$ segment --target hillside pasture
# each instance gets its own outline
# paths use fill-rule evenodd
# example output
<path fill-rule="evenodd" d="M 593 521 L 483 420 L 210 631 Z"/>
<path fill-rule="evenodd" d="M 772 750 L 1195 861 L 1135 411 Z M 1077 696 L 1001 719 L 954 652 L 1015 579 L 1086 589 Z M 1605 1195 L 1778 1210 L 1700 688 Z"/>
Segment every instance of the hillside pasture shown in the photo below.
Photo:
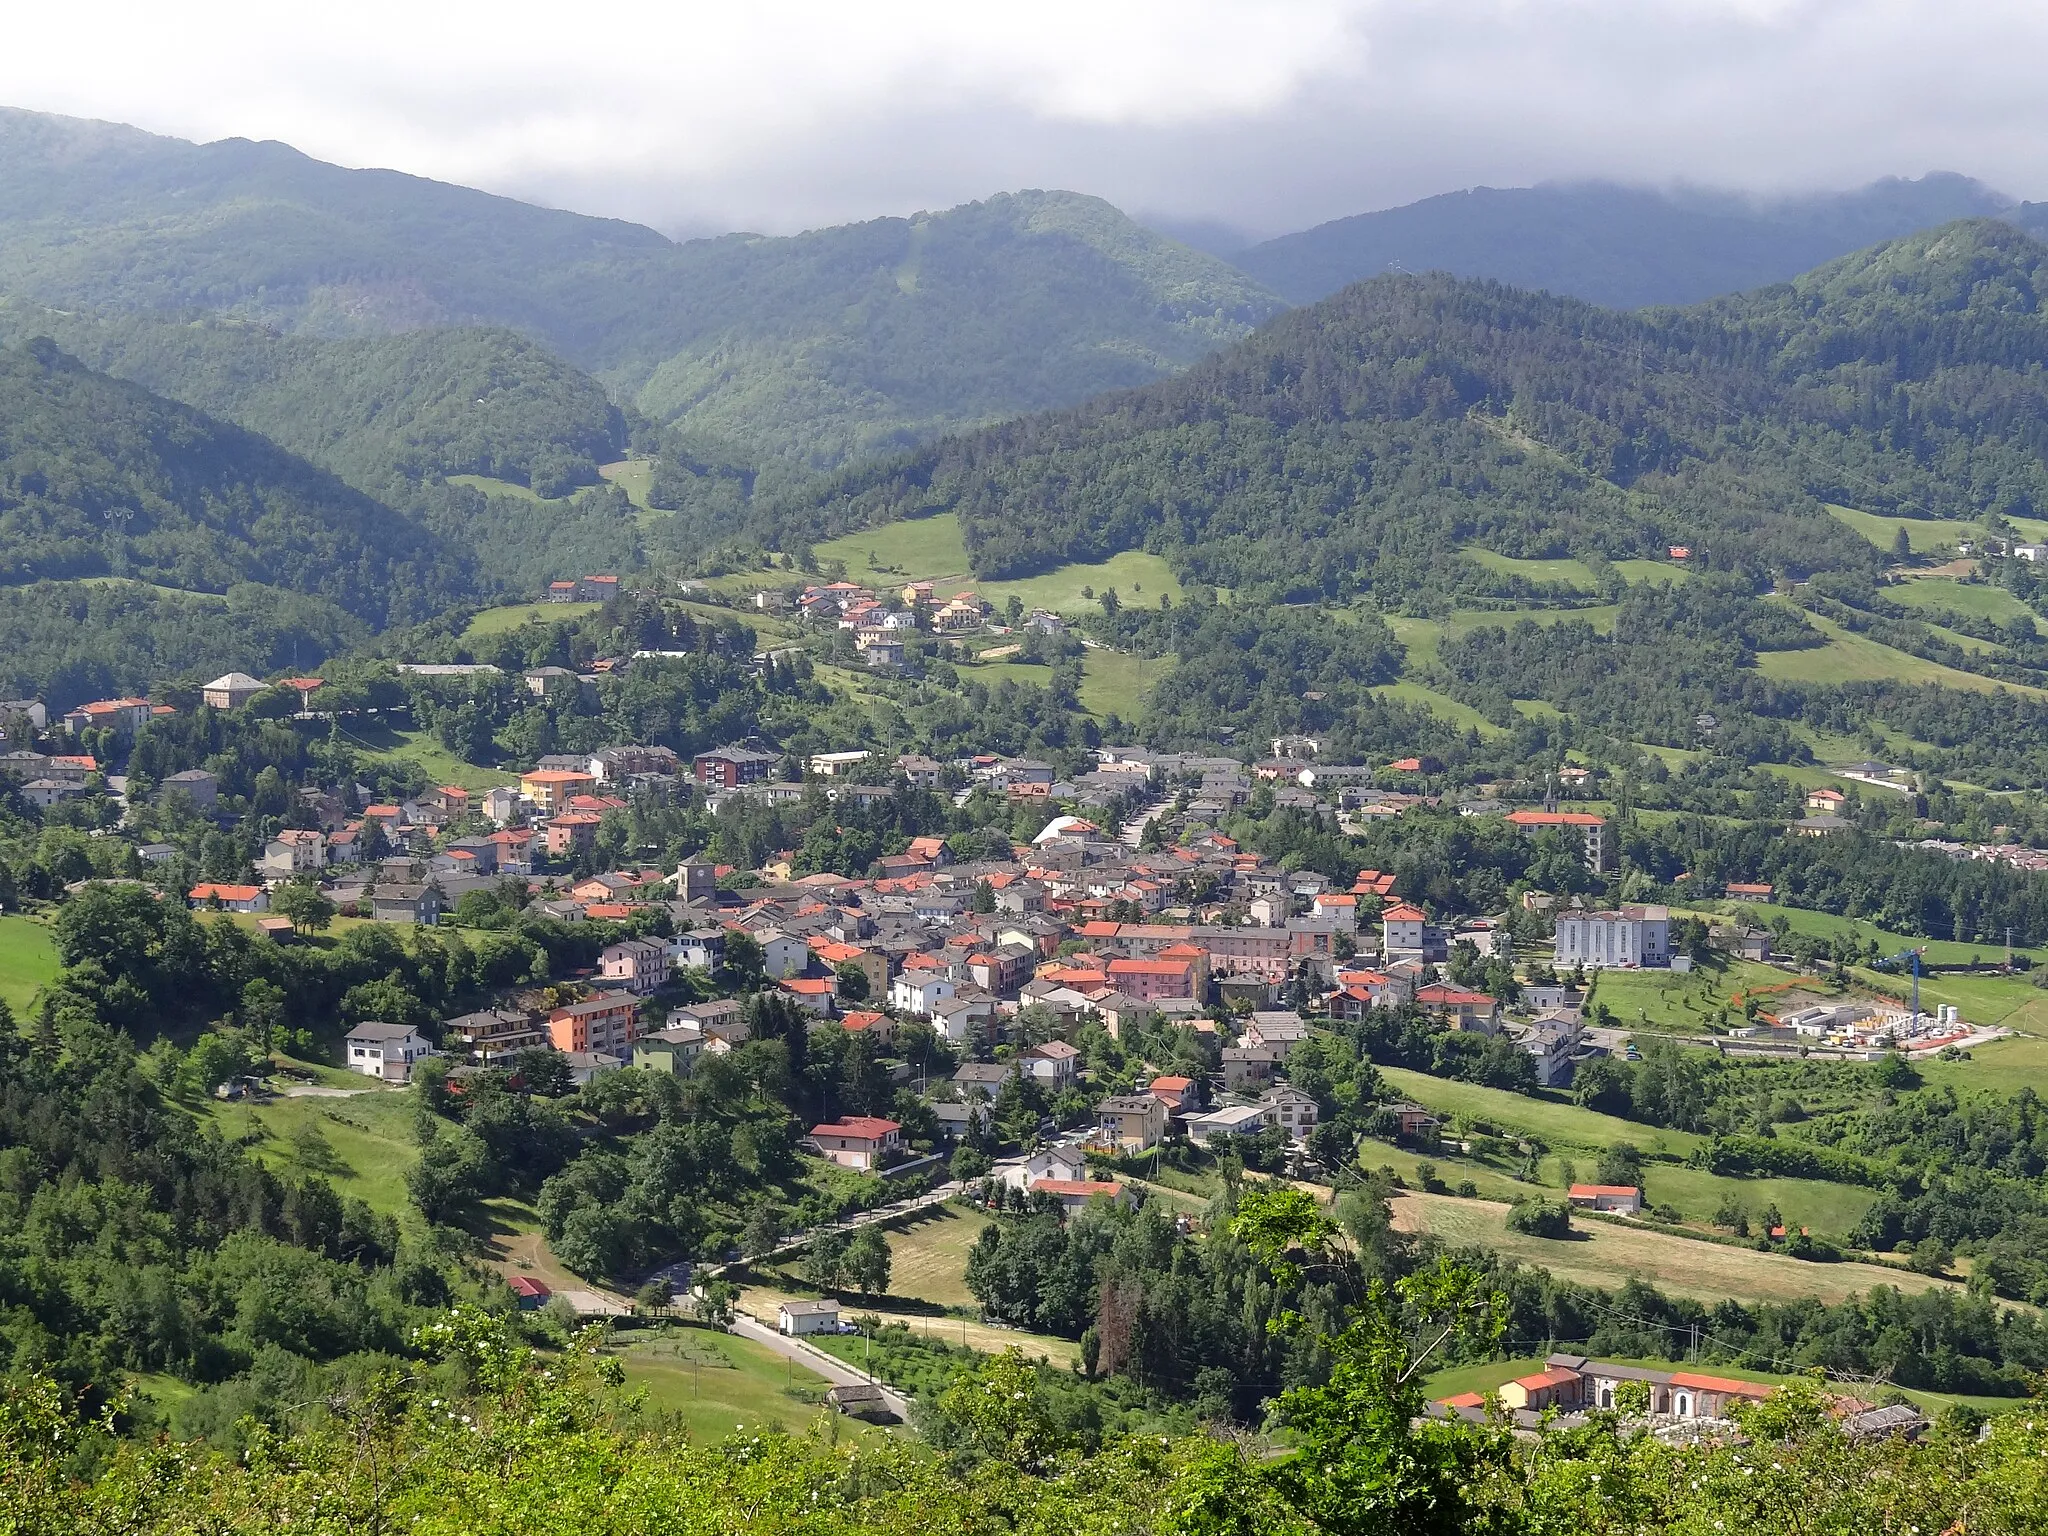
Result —
<path fill-rule="evenodd" d="M 1149 658 L 1099 647 L 1087 650 L 1082 663 L 1082 681 L 1077 695 L 1084 709 L 1101 719 L 1113 713 L 1126 721 L 1135 720 L 1143 713 L 1146 696 L 1152 686 L 1172 669 L 1173 662 L 1167 658 Z"/>
<path fill-rule="evenodd" d="M 321 1175 L 342 1195 L 361 1199 L 382 1214 L 401 1218 L 413 1214 L 405 1179 L 419 1155 L 413 1128 L 414 1100 L 410 1092 L 373 1087 L 342 1097 L 324 1095 L 275 1098 L 255 1103 L 208 1103 L 204 1112 L 228 1142 L 244 1142 L 258 1160 L 275 1172 L 292 1176 Z"/>
<path fill-rule="evenodd" d="M 1849 630 L 1821 616 L 1803 612 L 1804 621 L 1829 637 L 1827 645 L 1807 649 L 1759 652 L 1755 662 L 1759 673 L 1777 682 L 1816 684 L 1880 681 L 1934 684 L 1967 691 L 1988 692 L 2005 689 L 2034 698 L 2048 698 L 2048 691 L 2030 686 L 2006 683 L 1914 656 Z"/>
<path fill-rule="evenodd" d="M 1908 608 L 1951 611 L 2003 623 L 2015 617 L 2033 618 L 2032 613 L 2018 597 L 2004 588 L 1980 581 L 1963 581 L 1947 577 L 1927 576 L 1898 582 L 1883 589 L 1883 596 Z"/>
<path fill-rule="evenodd" d="M 40 988 L 57 977 L 60 967 L 52 936 L 46 924 L 23 914 L 0 915 L 0 1000 L 20 1019 L 27 1015 Z"/>
<path fill-rule="evenodd" d="M 963 1205 L 948 1204 L 928 1208 L 910 1220 L 884 1230 L 892 1255 L 890 1290 L 893 1295 L 928 1302 L 941 1307 L 974 1307 L 978 1303 L 963 1281 L 968 1252 L 993 1218 Z"/>
<path fill-rule="evenodd" d="M 1375 697 L 1419 707 L 1461 730 L 1474 729 L 1487 738 L 1507 735 L 1507 730 L 1491 721 L 1471 706 L 1410 680 L 1374 687 L 1371 691 Z"/>
<path fill-rule="evenodd" d="M 1673 908 L 1674 916 L 1694 912 L 1710 921 L 1738 918 L 1754 926 L 1772 926 L 1782 916 L 1792 931 L 1832 939 L 1845 934 L 1856 940 L 1875 939 L 1882 954 L 1890 955 L 1915 946 L 1924 949 L 1924 964 L 1951 965 L 2003 959 L 2003 944 L 1991 942 L 1966 942 L 1910 936 L 1865 920 L 1768 903 L 1723 901 L 1698 903 L 1686 909 Z M 2015 946 L 2014 954 L 2028 957 L 2037 964 L 2048 963 L 2048 950 Z M 1868 794 L 1883 795 L 1887 792 L 1856 786 Z"/>
<path fill-rule="evenodd" d="M 507 480 L 475 474 L 457 474 L 445 476 L 446 483 L 466 487 L 490 496 L 509 497 L 537 504 L 559 504 L 556 500 L 542 497 L 528 486 Z"/>
<path fill-rule="evenodd" d="M 1537 585 L 1563 585 L 1585 590 L 1592 590 L 1598 584 L 1592 570 L 1581 561 L 1573 557 L 1528 559 L 1511 557 L 1483 548 L 1469 546 L 1458 551 L 1461 555 L 1497 575 L 1520 579 Z"/>
<path fill-rule="evenodd" d="M 813 550 L 820 562 L 843 564 L 847 579 L 880 590 L 899 588 L 913 580 L 931 580 L 940 601 L 959 591 L 972 591 L 1001 610 L 1013 595 L 1026 608 L 1072 613 L 1093 607 L 1105 591 L 1114 588 L 1126 606 L 1156 606 L 1161 594 L 1181 602 L 1185 592 L 1164 558 L 1140 550 L 1121 551 L 1104 561 L 1066 565 L 1039 575 L 1011 580 L 982 580 L 975 578 L 956 513 L 941 514 L 889 523 L 821 543 Z"/>
<path fill-rule="evenodd" d="M 356 730 L 342 733 L 351 744 L 395 764 L 408 763 L 417 767 L 434 784 L 454 785 L 478 792 L 517 783 L 517 775 L 472 764 L 450 752 L 431 732 L 423 730 L 396 730 L 378 723 L 358 723 Z"/>
<path fill-rule="evenodd" d="M 1394 1200 L 1394 1225 L 1398 1230 L 1430 1233 L 1454 1245 L 1486 1248 L 1523 1263 L 1546 1269 L 1561 1280 L 1611 1290 L 1629 1276 L 1639 1278 L 1670 1294 L 1706 1301 L 1793 1302 L 1809 1298 L 1832 1303 L 1860 1296 L 1881 1285 L 1912 1292 L 1939 1287 L 1961 1289 L 1948 1282 L 1889 1267 L 1862 1263 L 1814 1263 L 1747 1247 L 1714 1243 L 1616 1223 L 1577 1221 L 1570 1239 L 1544 1239 L 1512 1231 L 1507 1225 L 1507 1204 L 1409 1192 Z"/>
<path fill-rule="evenodd" d="M 1913 554 L 1919 555 L 1954 546 L 1959 540 L 1981 538 L 1982 530 L 1975 525 L 1954 521 L 1869 513 L 1841 505 L 1828 504 L 1827 512 L 1880 550 L 1893 550 L 1898 528 L 1905 527 Z"/>
<path fill-rule="evenodd" d="M 593 602 L 569 603 L 533 602 L 507 605 L 481 610 L 472 617 L 461 637 L 466 640 L 488 639 L 511 632 L 530 622 L 550 623 L 576 620 L 596 611 L 603 605 Z"/>
<path fill-rule="evenodd" d="M 778 1429 L 800 1432 L 817 1422 L 845 1433 L 871 1435 L 883 1432 L 838 1416 L 822 1407 L 826 1379 L 751 1339 L 690 1327 L 630 1335 L 614 1352 L 624 1369 L 628 1386 L 645 1390 L 649 1404 L 673 1416 L 695 1437 L 715 1442 L 743 1428 L 749 1432 Z"/>
<path fill-rule="evenodd" d="M 608 482 L 619 487 L 634 505 L 644 511 L 650 510 L 648 497 L 655 461 L 649 457 L 623 460 L 599 466 L 599 474 Z"/>
<path fill-rule="evenodd" d="M 1704 1138 L 1685 1132 L 1660 1129 L 1579 1107 L 1561 1098 L 1536 1097 L 1433 1076 L 1408 1069 L 1384 1066 L 1377 1068 L 1382 1078 L 1403 1095 L 1441 1115 L 1460 1114 L 1479 1119 L 1507 1130 L 1535 1135 L 1550 1145 L 1596 1150 L 1627 1142 L 1648 1152 L 1661 1151 L 1683 1158 L 1704 1142 Z"/>

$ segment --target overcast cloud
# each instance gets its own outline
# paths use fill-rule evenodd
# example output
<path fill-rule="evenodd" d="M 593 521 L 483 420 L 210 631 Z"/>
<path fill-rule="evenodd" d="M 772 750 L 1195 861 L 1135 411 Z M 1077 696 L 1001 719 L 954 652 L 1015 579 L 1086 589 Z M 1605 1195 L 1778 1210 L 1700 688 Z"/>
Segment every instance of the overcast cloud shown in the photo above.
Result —
<path fill-rule="evenodd" d="M 625 0 L 581 8 L 519 0 L 362 0 L 284 6 L 252 0 L 72 0 L 11 16 L 0 58 L 0 103 L 117 120 L 177 136 L 278 138 L 340 164 L 386 166 L 679 230 L 799 228 L 953 204 L 1004 189 L 1038 185 L 1095 192 L 1134 212 L 1274 233 L 1467 185 L 1589 177 L 1783 191 L 1856 185 L 1880 175 L 1958 169 L 2020 197 L 2048 198 L 2048 6 L 2016 0 L 1063 0 L 771 0 L 743 5 Z"/>

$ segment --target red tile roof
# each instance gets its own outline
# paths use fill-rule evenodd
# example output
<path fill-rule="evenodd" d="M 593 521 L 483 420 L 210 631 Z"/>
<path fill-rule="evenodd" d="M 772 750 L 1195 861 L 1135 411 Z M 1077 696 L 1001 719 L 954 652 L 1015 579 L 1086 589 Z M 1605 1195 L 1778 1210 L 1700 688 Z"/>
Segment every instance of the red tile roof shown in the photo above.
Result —
<path fill-rule="evenodd" d="M 900 1133 L 902 1127 L 900 1123 L 878 1117 L 851 1116 L 834 1123 L 815 1125 L 810 1133 L 814 1136 L 829 1135 L 847 1139 L 881 1141 L 891 1134 Z"/>
<path fill-rule="evenodd" d="M 1675 1372 L 1671 1379 L 1671 1385 L 1726 1394 L 1760 1398 L 1769 1396 L 1776 1388 L 1769 1384 L 1718 1377 L 1690 1372 Z"/>
<path fill-rule="evenodd" d="M 1042 1177 L 1033 1181 L 1030 1187 L 1033 1192 L 1041 1192 L 1056 1196 L 1092 1197 L 1098 1195 L 1114 1198 L 1120 1196 L 1123 1187 L 1120 1182 L 1112 1181 L 1067 1180 Z"/>
<path fill-rule="evenodd" d="M 262 894 L 262 887 L 254 885 L 215 883 L 204 883 L 192 888 L 188 898 L 195 901 L 219 900 L 223 902 L 244 902 L 253 900 Z"/>

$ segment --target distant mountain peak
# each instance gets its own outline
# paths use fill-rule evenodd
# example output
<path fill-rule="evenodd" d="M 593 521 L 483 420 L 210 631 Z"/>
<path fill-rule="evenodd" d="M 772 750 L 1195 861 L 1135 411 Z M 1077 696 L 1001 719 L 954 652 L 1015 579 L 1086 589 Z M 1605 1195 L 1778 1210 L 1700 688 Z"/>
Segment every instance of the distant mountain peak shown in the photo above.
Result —
<path fill-rule="evenodd" d="M 2016 207 L 2006 196 L 1958 172 L 1936 172 L 1917 178 L 1889 177 L 1852 191 L 1767 197 L 1695 187 L 1663 189 L 1598 181 L 1551 182 L 1523 188 L 1472 188 L 1384 211 L 1354 216 L 1263 243 L 1234 257 L 1235 263 L 1293 302 L 1310 302 L 1352 282 L 1388 271 L 1443 271 L 1575 296 L 1616 309 L 1689 303 L 1786 280 L 1854 250 L 1959 218 L 2003 216 Z"/>

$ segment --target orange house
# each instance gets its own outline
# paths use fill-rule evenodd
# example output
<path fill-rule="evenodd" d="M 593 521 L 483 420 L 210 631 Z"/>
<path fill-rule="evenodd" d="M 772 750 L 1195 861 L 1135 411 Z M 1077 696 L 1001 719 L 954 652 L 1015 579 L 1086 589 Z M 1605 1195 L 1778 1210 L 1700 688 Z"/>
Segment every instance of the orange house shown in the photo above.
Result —
<path fill-rule="evenodd" d="M 551 1044 L 561 1052 L 602 1052 L 629 1059 L 636 1034 L 636 1003 L 631 997 L 607 996 L 566 1005 L 549 1014 L 547 1028 Z"/>

